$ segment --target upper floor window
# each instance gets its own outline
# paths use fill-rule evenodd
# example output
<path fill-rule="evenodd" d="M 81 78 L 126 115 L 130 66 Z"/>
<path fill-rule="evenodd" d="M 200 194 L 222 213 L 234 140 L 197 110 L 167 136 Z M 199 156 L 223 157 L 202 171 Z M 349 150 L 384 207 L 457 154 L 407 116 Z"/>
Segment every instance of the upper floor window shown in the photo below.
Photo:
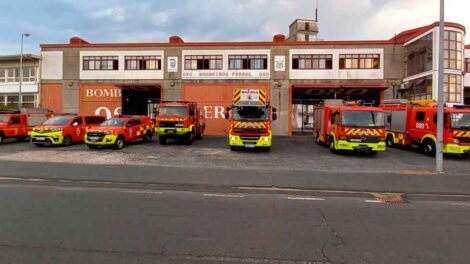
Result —
<path fill-rule="evenodd" d="M 445 74 L 444 79 L 444 95 L 445 93 L 446 102 L 457 103 L 461 103 L 462 101 L 462 77 L 458 75 L 452 74 Z"/>
<path fill-rule="evenodd" d="M 7 82 L 19 82 L 20 76 L 20 68 L 0 68 L 0 83 Z M 36 81 L 37 76 L 37 72 L 36 67 L 23 67 L 23 82 L 27 82 Z"/>
<path fill-rule="evenodd" d="M 267 69 L 267 55 L 230 55 L 229 58 L 229 69 L 233 70 L 246 69 L 253 69 L 258 70 L 263 69 Z"/>
<path fill-rule="evenodd" d="M 328 54 L 308 54 L 306 55 L 293 55 L 292 60 L 292 69 L 332 69 L 332 55 Z"/>
<path fill-rule="evenodd" d="M 470 59 L 465 59 L 465 67 L 466 65 L 465 69 L 466 73 L 470 73 Z"/>
<path fill-rule="evenodd" d="M 340 54 L 339 64 L 339 68 L 342 69 L 380 69 L 380 55 L 378 54 L 342 54 L 341 56 Z"/>
<path fill-rule="evenodd" d="M 462 70 L 462 59 L 463 55 L 462 46 L 462 34 L 459 32 L 446 30 L 444 33 L 444 68 Z"/>
<path fill-rule="evenodd" d="M 222 68 L 222 55 L 188 55 L 190 56 L 185 56 L 185 70 L 221 70 Z"/>
<path fill-rule="evenodd" d="M 405 58 L 404 56 L 405 64 L 405 76 L 410 76 L 424 72 L 432 70 L 433 66 L 433 33 L 429 33 L 405 47 Z"/>
<path fill-rule="evenodd" d="M 83 59 L 83 70 L 118 70 L 119 68 L 119 60 L 118 56 L 84 56 Z"/>
<path fill-rule="evenodd" d="M 161 57 L 159 56 L 125 56 L 125 69 L 128 70 L 161 70 Z"/>

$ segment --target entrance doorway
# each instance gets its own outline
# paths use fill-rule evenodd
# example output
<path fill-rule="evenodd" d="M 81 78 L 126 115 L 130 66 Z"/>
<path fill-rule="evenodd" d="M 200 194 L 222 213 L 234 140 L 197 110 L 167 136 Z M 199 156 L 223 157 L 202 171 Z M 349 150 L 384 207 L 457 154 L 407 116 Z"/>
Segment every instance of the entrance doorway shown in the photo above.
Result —
<path fill-rule="evenodd" d="M 314 107 L 318 105 L 322 101 L 317 99 L 297 99 L 292 101 L 292 123 L 293 121 L 292 128 L 294 134 L 311 134 L 313 127 L 313 111 Z"/>
<path fill-rule="evenodd" d="M 161 87 L 158 85 L 138 85 L 127 85 L 123 86 L 120 86 L 122 90 L 122 115 L 146 115 L 152 118 L 155 118 L 156 109 L 161 99 Z"/>

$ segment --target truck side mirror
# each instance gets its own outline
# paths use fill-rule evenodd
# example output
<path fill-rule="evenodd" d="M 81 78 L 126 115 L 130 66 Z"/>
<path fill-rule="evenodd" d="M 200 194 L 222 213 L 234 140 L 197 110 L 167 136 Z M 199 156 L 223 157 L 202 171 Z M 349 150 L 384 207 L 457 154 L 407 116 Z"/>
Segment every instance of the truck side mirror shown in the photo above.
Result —
<path fill-rule="evenodd" d="M 79 125 L 78 122 L 75 122 L 71 125 L 75 127 Z"/>
<path fill-rule="evenodd" d="M 277 120 L 277 113 L 275 112 L 273 112 L 272 116 L 272 120 Z"/>

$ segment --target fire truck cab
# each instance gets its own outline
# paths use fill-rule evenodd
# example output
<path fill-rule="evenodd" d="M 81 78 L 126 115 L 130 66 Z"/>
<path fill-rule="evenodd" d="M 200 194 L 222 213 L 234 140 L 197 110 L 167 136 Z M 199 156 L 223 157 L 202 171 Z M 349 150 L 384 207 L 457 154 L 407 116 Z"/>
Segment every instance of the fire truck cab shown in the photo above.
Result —
<path fill-rule="evenodd" d="M 386 116 L 387 140 L 387 145 L 391 147 L 395 145 L 412 146 L 420 148 L 423 153 L 430 156 L 435 155 L 437 139 L 436 140 L 437 122 L 437 109 L 436 102 L 432 100 L 412 101 L 400 99 L 398 100 L 385 100 L 382 105 Z M 470 154 L 470 107 L 455 105 L 452 107 L 446 106 L 444 109 L 444 123 L 443 152 L 450 154 Z"/>
<path fill-rule="evenodd" d="M 191 145 L 194 139 L 202 139 L 205 128 L 205 121 L 203 113 L 196 103 L 192 102 L 174 101 L 175 102 L 164 101 L 160 103 L 157 111 L 156 126 L 155 130 L 159 137 L 159 141 L 161 145 L 167 145 L 167 139 L 173 138 L 176 139 L 182 139 L 187 145 Z"/>
<path fill-rule="evenodd" d="M 341 150 L 359 151 L 368 153 L 373 155 L 386 150 L 384 119 L 384 114 L 381 108 L 365 106 L 360 103 L 350 102 L 344 102 L 341 100 L 325 100 L 324 104 L 314 109 L 314 126 L 313 133 L 314 139 L 319 145 L 323 144 L 327 145 L 332 153 L 336 153 Z"/>
<path fill-rule="evenodd" d="M 240 148 L 260 148 L 269 151 L 272 145 L 272 137 L 271 122 L 277 119 L 276 108 L 272 107 L 267 100 L 267 95 L 265 89 L 236 89 L 234 92 L 233 105 L 226 107 L 225 118 L 230 120 L 229 141 L 229 145 L 232 151 L 234 151 Z"/>

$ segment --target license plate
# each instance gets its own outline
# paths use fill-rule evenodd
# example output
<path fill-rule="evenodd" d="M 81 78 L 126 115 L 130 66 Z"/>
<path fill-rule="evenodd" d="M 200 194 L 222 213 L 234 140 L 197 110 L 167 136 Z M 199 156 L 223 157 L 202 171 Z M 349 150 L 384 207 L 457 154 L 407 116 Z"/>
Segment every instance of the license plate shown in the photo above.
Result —
<path fill-rule="evenodd" d="M 90 140 L 94 141 L 99 140 L 99 137 L 89 137 L 89 141 Z"/>
<path fill-rule="evenodd" d="M 255 144 L 245 144 L 245 147 L 248 148 L 255 148 Z"/>
<path fill-rule="evenodd" d="M 45 141 L 45 138 L 35 138 L 36 141 Z"/>
<path fill-rule="evenodd" d="M 170 134 L 175 134 L 176 132 L 177 131 L 173 129 L 169 129 L 165 131 Z"/>

